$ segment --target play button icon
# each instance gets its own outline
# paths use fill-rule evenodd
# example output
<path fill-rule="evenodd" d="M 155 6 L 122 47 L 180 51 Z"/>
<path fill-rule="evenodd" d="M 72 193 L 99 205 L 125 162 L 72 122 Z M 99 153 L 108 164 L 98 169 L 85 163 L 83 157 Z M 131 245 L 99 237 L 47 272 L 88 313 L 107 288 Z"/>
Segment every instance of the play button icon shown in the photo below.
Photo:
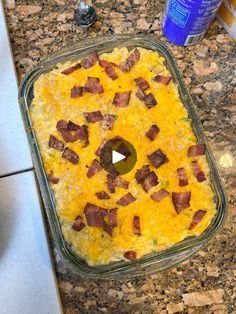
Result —
<path fill-rule="evenodd" d="M 103 168 L 109 173 L 113 175 L 122 175 L 127 173 L 132 170 L 137 160 L 137 156 L 136 151 L 133 145 L 119 136 L 116 136 L 106 142 L 104 146 L 101 148 L 100 157 L 100 162 Z"/>

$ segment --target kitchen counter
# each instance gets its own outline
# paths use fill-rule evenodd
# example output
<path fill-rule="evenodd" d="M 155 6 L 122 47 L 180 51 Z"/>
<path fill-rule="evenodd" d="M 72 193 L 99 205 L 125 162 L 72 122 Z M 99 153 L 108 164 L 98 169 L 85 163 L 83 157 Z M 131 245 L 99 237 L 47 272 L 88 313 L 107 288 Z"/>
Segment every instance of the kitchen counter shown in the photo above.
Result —
<path fill-rule="evenodd" d="M 20 82 L 27 71 L 50 54 L 64 47 L 90 36 L 106 34 L 133 33 L 140 33 L 151 34 L 165 43 L 173 53 L 182 72 L 186 83 L 191 93 L 211 147 L 218 163 L 220 173 L 224 182 L 229 202 L 229 212 L 225 225 L 208 246 L 195 254 L 188 260 L 173 268 L 162 273 L 139 279 L 122 281 L 84 280 L 67 269 L 53 247 L 61 298 L 65 314 L 84 313 L 154 313 L 158 314 L 187 313 L 236 313 L 236 172 L 236 142 L 235 138 L 236 126 L 236 46 L 219 24 L 215 21 L 201 43 L 187 48 L 178 47 L 171 44 L 163 36 L 161 30 L 161 23 L 164 1 L 144 0 L 98 0 L 94 1 L 98 16 L 97 22 L 87 30 L 75 25 L 73 21 L 73 11 L 79 2 L 74 0 L 36 1 L 23 1 L 5 0 L 6 14 L 15 61 Z"/>

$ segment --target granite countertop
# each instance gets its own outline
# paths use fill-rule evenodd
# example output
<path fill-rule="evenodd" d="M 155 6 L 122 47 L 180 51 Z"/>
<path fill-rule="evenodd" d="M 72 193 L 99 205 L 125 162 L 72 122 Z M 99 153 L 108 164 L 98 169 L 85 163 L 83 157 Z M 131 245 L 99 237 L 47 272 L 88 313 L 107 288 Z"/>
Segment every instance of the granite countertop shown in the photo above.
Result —
<path fill-rule="evenodd" d="M 163 36 L 161 30 L 161 23 L 164 1 L 146 0 L 93 0 L 99 17 L 96 23 L 88 29 L 83 29 L 75 25 L 72 13 L 79 1 L 71 0 L 23 1 L 5 0 L 5 8 L 19 81 L 21 81 L 27 71 L 50 54 L 64 47 L 90 36 L 105 34 L 136 33 L 151 34 L 165 43 L 173 53 L 182 72 L 186 83 L 191 93 L 207 137 L 217 161 L 220 173 L 224 182 L 229 202 L 229 212 L 225 225 L 207 247 L 194 254 L 190 259 L 175 267 L 162 273 L 139 279 L 118 281 L 85 280 L 73 274 L 62 262 L 54 249 L 55 263 L 63 306 L 65 314 L 80 313 L 154 313 L 159 314 L 170 313 L 194 313 L 209 314 L 236 313 L 236 207 L 236 142 L 235 138 L 236 130 L 236 46 L 219 24 L 215 21 L 200 44 L 186 48 L 178 47 L 171 44 Z"/>

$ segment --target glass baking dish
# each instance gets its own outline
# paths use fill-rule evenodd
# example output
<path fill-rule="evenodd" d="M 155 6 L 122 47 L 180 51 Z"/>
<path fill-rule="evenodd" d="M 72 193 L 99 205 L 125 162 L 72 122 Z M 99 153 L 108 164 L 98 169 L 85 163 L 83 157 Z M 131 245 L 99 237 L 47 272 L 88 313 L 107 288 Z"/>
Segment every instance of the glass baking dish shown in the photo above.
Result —
<path fill-rule="evenodd" d="M 22 116 L 30 147 L 33 161 L 44 203 L 49 223 L 56 247 L 65 263 L 76 273 L 83 275 L 87 277 L 116 279 L 127 278 L 133 278 L 138 276 L 145 275 L 160 271 L 172 266 L 187 258 L 204 245 L 212 238 L 222 224 L 226 215 L 227 203 L 224 189 L 213 156 L 204 136 L 203 129 L 195 111 L 195 107 L 176 64 L 169 50 L 160 42 L 153 38 L 141 35 L 132 36 L 128 35 L 120 35 L 118 36 L 107 36 L 89 39 L 79 43 L 75 46 L 57 53 L 46 60 L 38 64 L 32 71 L 27 74 L 22 83 L 19 90 L 19 100 Z M 189 117 L 192 122 L 192 128 L 197 138 L 198 142 L 205 143 L 207 148 L 206 155 L 209 165 L 212 185 L 215 195 L 215 201 L 217 212 L 213 220 L 206 230 L 200 236 L 187 238 L 174 246 L 163 251 L 146 255 L 140 259 L 133 261 L 120 261 L 100 266 L 89 266 L 85 261 L 75 254 L 69 244 L 65 241 L 57 214 L 54 196 L 49 186 L 43 165 L 35 133 L 33 129 L 28 111 L 31 105 L 34 93 L 34 83 L 40 75 L 53 69 L 60 63 L 70 60 L 76 60 L 88 55 L 95 50 L 100 54 L 106 52 L 110 52 L 116 47 L 122 47 L 126 46 L 129 50 L 138 47 L 142 47 L 156 51 L 165 58 L 167 67 L 172 75 L 174 81 L 177 85 L 181 99 L 188 112 Z"/>

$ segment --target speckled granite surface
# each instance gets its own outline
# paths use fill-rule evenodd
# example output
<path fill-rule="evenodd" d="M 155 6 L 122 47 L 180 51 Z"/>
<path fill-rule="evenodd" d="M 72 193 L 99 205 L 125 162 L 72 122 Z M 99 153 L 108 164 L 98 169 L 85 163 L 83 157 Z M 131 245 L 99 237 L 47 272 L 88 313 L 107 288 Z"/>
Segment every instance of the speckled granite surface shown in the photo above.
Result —
<path fill-rule="evenodd" d="M 73 10 L 79 2 L 72 0 L 23 1 L 5 0 L 5 8 L 16 65 L 20 80 L 38 61 L 61 48 L 84 38 L 103 34 L 130 33 L 139 33 L 152 34 L 157 38 L 162 40 L 172 51 L 183 74 L 194 100 L 208 139 L 218 163 L 220 172 L 224 181 L 229 200 L 229 214 L 223 229 L 206 248 L 198 252 L 188 260 L 173 269 L 149 277 L 127 281 L 114 281 L 84 280 L 70 272 L 55 254 L 55 261 L 63 306 L 65 314 L 80 313 L 154 313 L 159 314 L 170 313 L 196 313 L 207 314 L 236 313 L 236 169 L 236 58 L 236 47 L 222 28 L 215 22 L 201 43 L 188 48 L 177 47 L 170 44 L 163 36 L 161 32 L 161 21 L 164 1 L 146 0 L 97 0 L 93 1 L 99 17 L 96 23 L 89 29 L 83 29 L 75 25 L 73 21 Z"/>

